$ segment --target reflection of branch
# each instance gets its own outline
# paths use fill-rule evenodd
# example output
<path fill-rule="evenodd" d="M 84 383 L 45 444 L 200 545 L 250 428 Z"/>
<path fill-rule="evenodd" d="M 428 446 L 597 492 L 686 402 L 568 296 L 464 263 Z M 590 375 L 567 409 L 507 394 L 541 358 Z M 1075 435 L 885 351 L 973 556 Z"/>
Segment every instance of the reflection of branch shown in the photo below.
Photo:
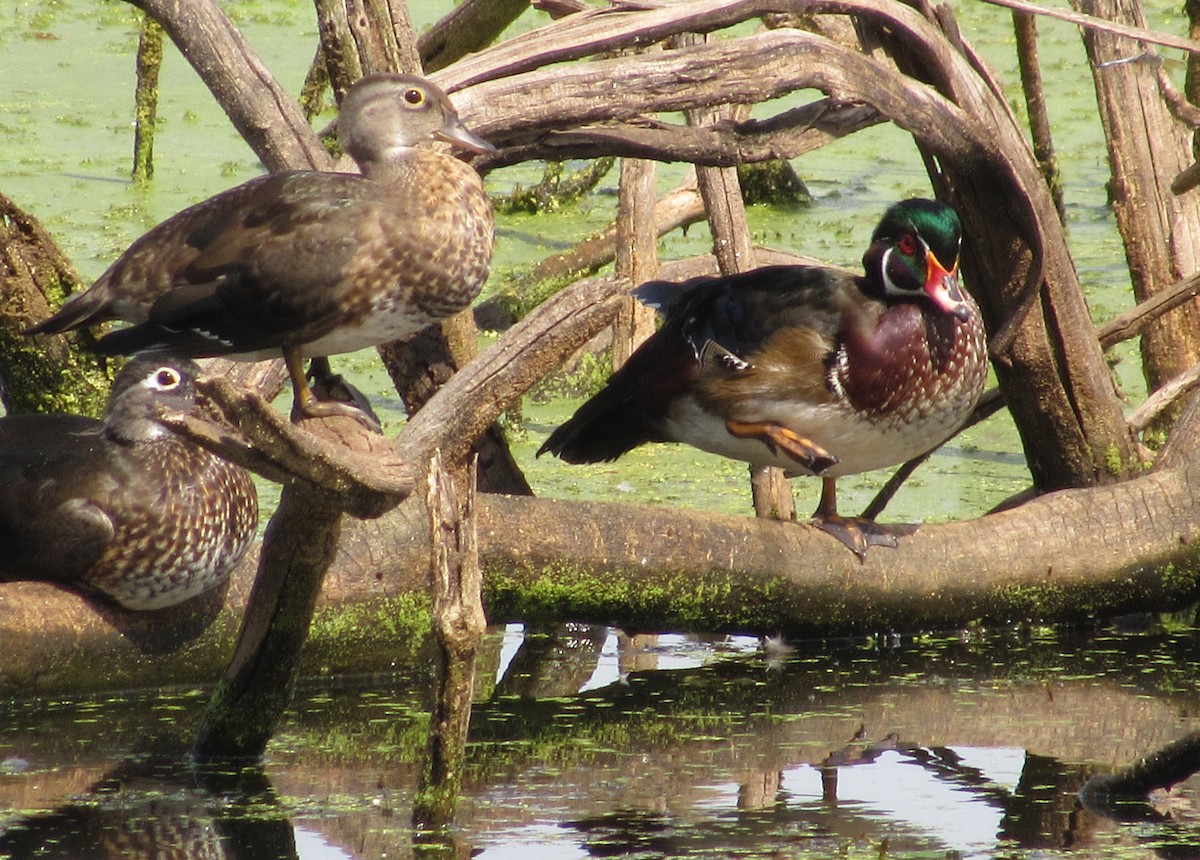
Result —
<path fill-rule="evenodd" d="M 1128 768 L 1117 773 L 1093 777 L 1080 789 L 1080 800 L 1091 810 L 1118 820 L 1162 818 L 1146 802 L 1152 790 L 1170 788 L 1200 770 L 1200 732 L 1194 731 L 1141 759 Z"/>

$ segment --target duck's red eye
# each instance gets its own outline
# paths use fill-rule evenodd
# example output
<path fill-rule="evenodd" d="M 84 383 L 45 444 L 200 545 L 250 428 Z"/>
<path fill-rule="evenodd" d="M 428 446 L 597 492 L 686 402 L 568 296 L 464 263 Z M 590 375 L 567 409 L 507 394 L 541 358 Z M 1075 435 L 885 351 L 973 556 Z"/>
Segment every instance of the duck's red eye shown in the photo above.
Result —
<path fill-rule="evenodd" d="M 903 234 L 899 240 L 897 246 L 901 253 L 907 255 L 914 255 L 918 252 L 920 247 L 916 238 L 910 234 Z"/>
<path fill-rule="evenodd" d="M 415 106 L 420 105 L 424 100 L 424 95 L 419 89 L 411 88 L 405 91 L 403 95 L 404 100 L 409 104 Z"/>

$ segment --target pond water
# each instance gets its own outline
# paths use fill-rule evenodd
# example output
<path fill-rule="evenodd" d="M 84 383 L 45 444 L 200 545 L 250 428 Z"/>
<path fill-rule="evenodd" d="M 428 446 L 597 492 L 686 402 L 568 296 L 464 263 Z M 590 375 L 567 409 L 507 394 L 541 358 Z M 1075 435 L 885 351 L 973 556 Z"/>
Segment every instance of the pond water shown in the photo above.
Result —
<path fill-rule="evenodd" d="M 1200 856 L 1200 780 L 1189 779 L 1137 810 L 1145 819 L 1124 824 L 1080 803 L 1078 791 L 1087 779 L 1127 765 L 1197 728 L 1200 640 L 1190 622 L 1140 624 L 1078 633 L 1028 629 L 796 644 L 791 652 L 763 651 L 756 640 L 624 635 L 608 628 L 573 625 L 528 633 L 516 625 L 491 631 L 485 644 L 454 844 L 416 848 L 408 825 L 427 727 L 427 684 L 410 676 L 337 679 L 336 683 L 303 683 L 263 765 L 232 772 L 186 765 L 183 754 L 207 692 L 193 689 L 125 692 L 84 700 L 23 700 L 0 705 L 0 858 L 391 858 L 428 855 L 490 858 L 684 857 L 1121 858 Z"/>
<path fill-rule="evenodd" d="M 1086 779 L 1127 765 L 1197 728 L 1197 630 L 1173 617 L 1078 632 L 1021 629 L 795 644 L 793 650 L 764 649 L 757 640 L 625 635 L 612 629 L 566 625 L 553 631 L 493 630 L 489 635 L 472 728 L 464 795 L 452 855 L 491 858 L 825 857 L 1006 858 L 1200 856 L 1196 779 L 1154 800 L 1168 820 L 1122 824 L 1081 805 L 1077 792 Z M 114 691 L 105 697 L 0 701 L 0 857 L 377 858 L 419 855 L 407 825 L 429 718 L 428 669 L 415 667 L 406 675 L 304 682 L 262 766 L 230 773 L 189 766 L 184 755 L 208 690 Z M 83 274 L 95 277 L 139 233 L 186 205 L 255 175 L 260 169 L 178 54 L 166 58 L 155 180 L 142 188 L 128 182 L 135 22 L 127 4 L 113 0 L 77 6 L 50 0 L 23 0 L 0 11 L 0 190 L 44 221 Z M 882 208 L 904 195 L 929 193 L 921 162 L 902 133 L 881 127 L 796 161 L 814 202 L 802 208 L 751 207 L 756 240 L 854 266 Z M 1103 196 L 1108 166 L 1075 28 L 1048 20 L 1041 25 L 1044 70 L 1063 167 L 1071 245 L 1097 321 L 1130 306 L 1120 242 Z M 532 456 L 546 434 L 578 401 L 529 401 L 510 422 L 514 452 L 540 495 L 634 500 L 745 513 L 749 506 L 744 467 L 690 450 L 654 445 L 605 467 L 571 468 Z M 934 520 L 975 515 L 1024 487 L 1028 477 L 1012 426 L 1000 415 L 954 440 L 921 469 L 888 510 L 895 519 Z M 598 193 L 551 216 L 512 215 L 501 219 L 493 291 L 540 257 L 565 248 L 612 218 L 614 175 Z M 227 5 L 267 63 L 291 90 L 298 90 L 316 42 L 309 3 L 298 0 L 257 0 Z M 1001 71 L 1017 106 L 1008 12 L 976 2 L 955 4 L 965 33 Z M 392 431 L 402 418 L 376 357 L 367 353 L 337 362 L 376 400 Z M 885 476 L 873 473 L 838 483 L 847 511 L 867 503 Z M 661 242 L 665 258 L 706 250 L 704 229 Z M 1141 391 L 1135 352 L 1123 347 L 1116 373 L 1136 403 Z M 1176 5 L 1158 2 L 1149 16 L 1154 27 L 1181 32 Z M 488 178 L 496 193 L 539 177 L 527 167 Z M 411 3 L 418 25 L 436 19 L 449 3 Z M 815 504 L 816 487 L 800 484 L 798 507 Z M 680 174 L 664 167 L 659 183 L 669 189 Z"/>

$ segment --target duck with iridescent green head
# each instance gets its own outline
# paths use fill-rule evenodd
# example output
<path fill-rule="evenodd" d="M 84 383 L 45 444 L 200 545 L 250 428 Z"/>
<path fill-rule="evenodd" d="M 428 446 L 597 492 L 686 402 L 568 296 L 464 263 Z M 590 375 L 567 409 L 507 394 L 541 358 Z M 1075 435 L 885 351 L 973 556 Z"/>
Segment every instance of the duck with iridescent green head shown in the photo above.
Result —
<path fill-rule="evenodd" d="M 839 538 L 862 559 L 872 545 L 896 546 L 896 531 L 870 520 L 838 515 L 835 482 L 841 476 L 897 465 L 938 447 L 965 423 L 984 388 L 988 365 L 984 327 L 977 304 L 959 285 L 958 271 L 962 236 L 959 218 L 952 208 L 930 199 L 909 199 L 889 207 L 873 234 L 860 275 L 820 266 L 769 266 L 730 276 L 642 284 L 633 294 L 666 317 L 662 328 L 642 345 L 597 394 L 551 434 L 541 448 L 572 464 L 609 461 L 646 442 L 680 442 L 727 457 L 822 478 L 822 495 L 812 523 Z"/>

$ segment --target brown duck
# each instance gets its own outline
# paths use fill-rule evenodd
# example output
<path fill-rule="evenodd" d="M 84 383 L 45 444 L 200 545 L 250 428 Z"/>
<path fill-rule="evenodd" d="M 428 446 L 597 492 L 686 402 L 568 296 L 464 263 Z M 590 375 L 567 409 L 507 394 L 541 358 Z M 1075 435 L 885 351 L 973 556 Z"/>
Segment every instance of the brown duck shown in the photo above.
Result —
<path fill-rule="evenodd" d="M 469 306 L 488 276 L 493 244 L 493 213 L 478 172 L 454 156 L 421 146 L 437 139 L 479 154 L 495 149 L 463 126 L 445 94 L 429 81 L 409 75 L 379 74 L 362 78 L 345 94 L 337 126 L 342 149 L 358 164 L 361 174 L 301 171 L 265 175 L 221 193 L 172 216 L 136 241 L 87 291 L 71 297 L 55 315 L 29 329 L 29 333 L 56 333 L 118 318 L 134 324 L 101 337 L 98 348 L 106 354 L 128 354 L 148 350 L 192 357 L 230 356 L 248 361 L 283 355 L 295 389 L 295 415 L 362 414 L 343 403 L 317 401 L 307 383 L 301 360 L 353 351 L 404 337 Z"/>
<path fill-rule="evenodd" d="M 127 363 L 115 379 L 103 421 L 66 414 L 11 415 L 0 419 L 0 581 L 41 580 L 138 610 L 161 609 L 182 602 L 224 582 L 254 539 L 258 516 L 257 493 L 249 473 L 182 439 L 153 420 L 160 407 L 187 414 L 196 407 L 194 380 L 198 369 L 193 361 L 143 355 Z"/>

